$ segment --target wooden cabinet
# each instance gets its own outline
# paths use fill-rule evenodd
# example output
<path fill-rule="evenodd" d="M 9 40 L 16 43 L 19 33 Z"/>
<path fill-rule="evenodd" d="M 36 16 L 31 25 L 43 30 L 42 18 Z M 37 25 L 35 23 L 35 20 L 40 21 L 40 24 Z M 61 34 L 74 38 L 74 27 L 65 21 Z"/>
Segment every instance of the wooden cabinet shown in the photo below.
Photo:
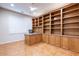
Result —
<path fill-rule="evenodd" d="M 36 35 L 36 42 L 38 42 L 42 41 L 42 34 L 38 34 L 40 35 Z"/>
<path fill-rule="evenodd" d="M 30 45 L 40 42 L 42 39 L 42 35 L 40 34 L 34 34 L 30 35 L 25 35 L 25 43 Z"/>
<path fill-rule="evenodd" d="M 58 47 L 60 47 L 61 41 L 60 40 L 60 36 L 56 35 L 50 35 L 49 38 L 49 44 L 54 45 Z"/>
<path fill-rule="evenodd" d="M 48 43 L 52 45 L 55 45 L 55 36 L 54 35 L 50 35 L 49 38 L 49 42 Z"/>
<path fill-rule="evenodd" d="M 60 47 L 61 41 L 60 42 L 61 37 L 57 35 L 55 35 L 55 42 L 56 40 L 55 46 Z"/>
<path fill-rule="evenodd" d="M 62 36 L 61 39 L 61 48 L 67 49 L 75 52 L 79 52 L 79 37 L 71 36 L 73 37 L 69 36 Z"/>
<path fill-rule="evenodd" d="M 69 49 L 69 38 L 64 36 L 61 36 L 61 48 L 68 49 Z"/>
<path fill-rule="evenodd" d="M 25 35 L 25 43 L 29 44 L 30 45 L 37 43 L 41 41 L 45 42 L 46 43 L 59 47 L 69 50 L 76 52 L 79 52 L 79 37 L 75 37 L 67 36 L 61 36 L 50 34 L 52 35 L 46 34 L 41 35 L 43 34 L 35 34 L 37 35 L 33 34 L 35 35 Z"/>
<path fill-rule="evenodd" d="M 37 17 L 33 18 L 32 23 L 33 23 L 32 27 L 33 25 L 33 32 L 40 33 L 44 34 L 42 36 L 43 41 L 42 39 L 42 41 L 53 45 L 59 47 L 66 49 L 68 49 L 74 51 L 79 52 L 79 45 L 78 47 L 79 43 L 79 37 L 78 39 L 79 33 L 79 3 L 74 3 L 76 4 L 71 3 L 73 4 L 70 4 L 67 6 L 60 8 L 56 10 L 53 10 L 53 11 L 46 14 L 42 15 L 39 17 Z M 28 43 L 32 41 L 33 40 L 32 44 L 34 42 L 36 42 L 40 40 L 40 36 L 39 38 L 37 37 L 38 38 L 31 36 L 33 37 L 29 39 L 31 39 L 33 39 L 28 42 Z M 29 38 L 30 37 L 26 37 L 28 40 Z M 73 37 L 76 36 L 78 37 Z"/>
<path fill-rule="evenodd" d="M 79 37 L 70 37 L 69 42 L 69 50 L 77 52 L 79 52 Z"/>
<path fill-rule="evenodd" d="M 44 42 L 48 43 L 49 37 L 49 35 L 47 34 L 43 34 L 43 42 Z"/>

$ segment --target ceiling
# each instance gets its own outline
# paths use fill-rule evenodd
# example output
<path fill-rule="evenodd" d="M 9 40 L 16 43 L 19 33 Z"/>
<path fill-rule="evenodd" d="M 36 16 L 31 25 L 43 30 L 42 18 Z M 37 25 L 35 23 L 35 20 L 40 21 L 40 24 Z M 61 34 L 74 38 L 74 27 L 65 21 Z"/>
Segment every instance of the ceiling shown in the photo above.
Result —
<path fill-rule="evenodd" d="M 11 6 L 11 3 L 0 3 L 0 7 L 2 7 L 10 10 L 15 11 L 19 13 L 20 13 L 34 17 L 36 17 L 48 12 L 52 10 L 54 10 L 58 8 L 62 7 L 70 3 L 14 3 L 13 2 L 14 6 Z M 30 7 L 31 7 L 35 7 L 37 9 L 32 11 L 31 12 Z"/>

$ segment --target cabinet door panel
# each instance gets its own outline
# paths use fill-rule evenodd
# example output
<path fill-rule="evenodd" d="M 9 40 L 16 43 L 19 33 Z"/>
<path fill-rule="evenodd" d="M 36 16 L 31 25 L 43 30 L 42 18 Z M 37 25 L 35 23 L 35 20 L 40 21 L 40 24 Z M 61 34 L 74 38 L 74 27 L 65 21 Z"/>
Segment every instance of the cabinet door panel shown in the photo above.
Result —
<path fill-rule="evenodd" d="M 61 47 L 65 49 L 69 49 L 69 43 L 68 42 L 69 38 L 67 37 L 62 36 L 61 39 Z"/>
<path fill-rule="evenodd" d="M 30 42 L 29 40 L 30 44 L 32 44 L 36 43 L 36 37 L 34 35 L 30 35 L 32 36 L 29 36 L 29 37 Z"/>
<path fill-rule="evenodd" d="M 42 41 L 45 42 L 45 34 L 43 34 L 42 37 L 43 38 Z"/>
<path fill-rule="evenodd" d="M 48 43 L 49 35 L 47 34 L 43 34 L 43 42 L 44 42 Z"/>
<path fill-rule="evenodd" d="M 79 52 L 79 38 L 75 37 L 70 37 L 69 42 L 69 49 L 76 52 Z"/>
<path fill-rule="evenodd" d="M 42 34 L 37 34 L 33 35 L 25 35 L 25 43 L 31 45 L 37 43 L 39 43 L 42 39 Z"/>
<path fill-rule="evenodd" d="M 55 45 L 55 36 L 54 35 L 50 35 L 49 38 L 49 44 Z"/>
<path fill-rule="evenodd" d="M 42 39 L 42 35 L 38 34 L 40 35 L 36 35 L 36 42 L 40 42 Z"/>
<path fill-rule="evenodd" d="M 55 39 L 56 41 L 55 45 L 58 47 L 60 47 L 61 42 L 60 44 L 61 41 L 59 40 L 61 39 L 59 35 L 58 37 L 56 34 Z"/>

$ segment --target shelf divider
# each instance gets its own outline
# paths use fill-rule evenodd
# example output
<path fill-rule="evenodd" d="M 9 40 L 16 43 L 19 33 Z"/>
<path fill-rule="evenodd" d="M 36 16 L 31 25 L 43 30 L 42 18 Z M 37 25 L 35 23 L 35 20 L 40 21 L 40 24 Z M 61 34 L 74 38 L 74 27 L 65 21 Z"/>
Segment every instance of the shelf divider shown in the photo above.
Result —
<path fill-rule="evenodd" d="M 61 7 L 61 35 L 63 35 L 63 9 Z"/>

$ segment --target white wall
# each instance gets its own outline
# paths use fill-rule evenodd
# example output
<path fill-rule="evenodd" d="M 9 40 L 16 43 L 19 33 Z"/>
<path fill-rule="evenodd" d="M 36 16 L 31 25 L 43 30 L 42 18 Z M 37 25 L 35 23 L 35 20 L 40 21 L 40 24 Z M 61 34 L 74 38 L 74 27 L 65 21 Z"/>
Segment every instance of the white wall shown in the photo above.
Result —
<path fill-rule="evenodd" d="M 28 30 L 31 29 L 32 29 L 32 18 L 28 16 L 22 15 L 11 11 L 5 10 L 7 9 L 0 8 L 0 44 L 7 43 L 7 42 L 11 42 L 21 40 L 25 39 L 24 38 L 24 33 L 28 33 Z"/>

